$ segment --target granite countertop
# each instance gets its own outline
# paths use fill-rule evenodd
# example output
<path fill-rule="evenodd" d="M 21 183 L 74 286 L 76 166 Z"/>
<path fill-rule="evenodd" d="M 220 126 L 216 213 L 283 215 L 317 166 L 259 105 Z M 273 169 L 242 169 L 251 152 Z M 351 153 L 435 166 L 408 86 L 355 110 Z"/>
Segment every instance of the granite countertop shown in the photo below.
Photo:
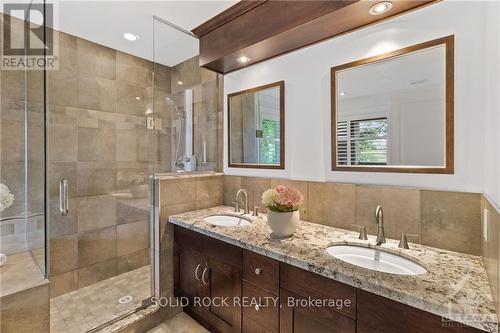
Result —
<path fill-rule="evenodd" d="M 273 239 L 264 214 L 257 217 L 248 217 L 253 220 L 251 225 L 243 227 L 223 227 L 210 225 L 202 220 L 208 215 L 233 213 L 233 207 L 219 206 L 212 208 L 189 212 L 169 217 L 170 222 L 240 247 L 347 284 L 470 326 L 490 332 L 498 332 L 497 317 L 488 279 L 480 257 L 416 244 L 410 244 L 410 250 L 398 249 L 398 241 L 389 239 L 381 247 L 390 252 L 397 253 L 412 259 L 425 267 L 428 273 L 416 276 L 406 276 L 377 272 L 349 264 L 333 257 L 326 253 L 325 249 L 333 244 L 346 243 L 354 243 L 372 247 L 375 242 L 375 237 L 370 235 L 368 241 L 358 240 L 358 233 L 322 225 L 302 221 L 297 231 L 292 237 L 284 239 Z"/>

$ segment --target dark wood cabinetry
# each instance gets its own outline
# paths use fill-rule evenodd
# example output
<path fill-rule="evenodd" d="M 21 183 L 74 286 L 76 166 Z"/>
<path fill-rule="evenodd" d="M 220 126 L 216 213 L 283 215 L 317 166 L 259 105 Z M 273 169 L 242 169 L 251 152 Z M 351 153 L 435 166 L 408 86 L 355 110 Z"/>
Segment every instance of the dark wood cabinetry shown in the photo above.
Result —
<path fill-rule="evenodd" d="M 176 296 L 187 297 L 190 301 L 185 311 L 212 332 L 227 333 L 324 333 L 478 333 L 482 331 L 452 322 L 443 322 L 441 317 L 353 287 L 319 275 L 237 247 L 180 227 L 175 226 L 175 262 L 174 283 Z M 196 298 L 202 304 L 195 304 Z"/>
<path fill-rule="evenodd" d="M 189 302 L 185 310 L 213 332 L 230 333 L 241 332 L 241 309 L 238 302 L 241 297 L 241 281 L 242 277 L 241 264 L 241 249 L 181 228 L 175 228 L 176 252 L 174 282 L 176 296 L 187 297 Z"/>

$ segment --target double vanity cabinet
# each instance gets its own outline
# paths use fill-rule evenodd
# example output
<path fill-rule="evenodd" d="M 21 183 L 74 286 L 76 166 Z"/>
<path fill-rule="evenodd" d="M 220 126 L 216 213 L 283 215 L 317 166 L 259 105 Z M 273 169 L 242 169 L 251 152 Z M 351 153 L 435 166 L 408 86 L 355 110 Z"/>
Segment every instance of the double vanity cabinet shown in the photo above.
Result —
<path fill-rule="evenodd" d="M 241 332 L 246 333 L 260 332 L 271 333 L 400 333 L 483 332 L 479 330 L 452 322 L 443 322 L 441 317 L 377 295 L 296 267 L 176 225 L 174 231 L 175 244 L 174 259 L 175 268 L 174 285 L 176 296 L 190 300 L 184 311 L 212 332 L 229 333 Z"/>

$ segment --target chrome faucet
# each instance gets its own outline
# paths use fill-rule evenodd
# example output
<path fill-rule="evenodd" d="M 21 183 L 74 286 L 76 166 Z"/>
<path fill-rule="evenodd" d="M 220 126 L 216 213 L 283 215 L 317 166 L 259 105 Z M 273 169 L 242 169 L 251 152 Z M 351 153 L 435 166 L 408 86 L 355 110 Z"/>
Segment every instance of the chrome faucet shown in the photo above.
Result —
<path fill-rule="evenodd" d="M 385 234 L 384 236 L 383 216 L 383 210 L 381 206 L 377 206 L 375 212 L 375 221 L 378 225 L 378 230 L 376 242 L 376 245 L 379 246 L 384 243 L 386 243 Z"/>
<path fill-rule="evenodd" d="M 249 214 L 248 203 L 248 194 L 246 190 L 245 189 L 241 189 L 237 192 L 236 197 L 236 202 L 239 203 L 239 197 L 241 193 L 244 194 L 245 204 L 244 210 L 244 214 Z"/>

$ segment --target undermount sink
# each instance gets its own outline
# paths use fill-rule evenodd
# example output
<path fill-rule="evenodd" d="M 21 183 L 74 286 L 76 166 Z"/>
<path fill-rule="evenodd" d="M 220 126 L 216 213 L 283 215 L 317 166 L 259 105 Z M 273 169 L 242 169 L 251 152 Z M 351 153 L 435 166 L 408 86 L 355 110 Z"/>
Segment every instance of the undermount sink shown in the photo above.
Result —
<path fill-rule="evenodd" d="M 231 227 L 239 227 L 246 226 L 251 224 L 251 220 L 245 217 L 236 215 L 211 215 L 213 216 L 208 216 L 204 218 L 204 221 L 208 223 L 216 226 Z"/>
<path fill-rule="evenodd" d="M 425 268 L 416 262 L 398 255 L 394 254 L 378 249 L 352 245 L 334 245 L 326 249 L 326 252 L 334 257 L 351 264 L 372 270 L 399 275 L 419 275 L 428 272 Z"/>

